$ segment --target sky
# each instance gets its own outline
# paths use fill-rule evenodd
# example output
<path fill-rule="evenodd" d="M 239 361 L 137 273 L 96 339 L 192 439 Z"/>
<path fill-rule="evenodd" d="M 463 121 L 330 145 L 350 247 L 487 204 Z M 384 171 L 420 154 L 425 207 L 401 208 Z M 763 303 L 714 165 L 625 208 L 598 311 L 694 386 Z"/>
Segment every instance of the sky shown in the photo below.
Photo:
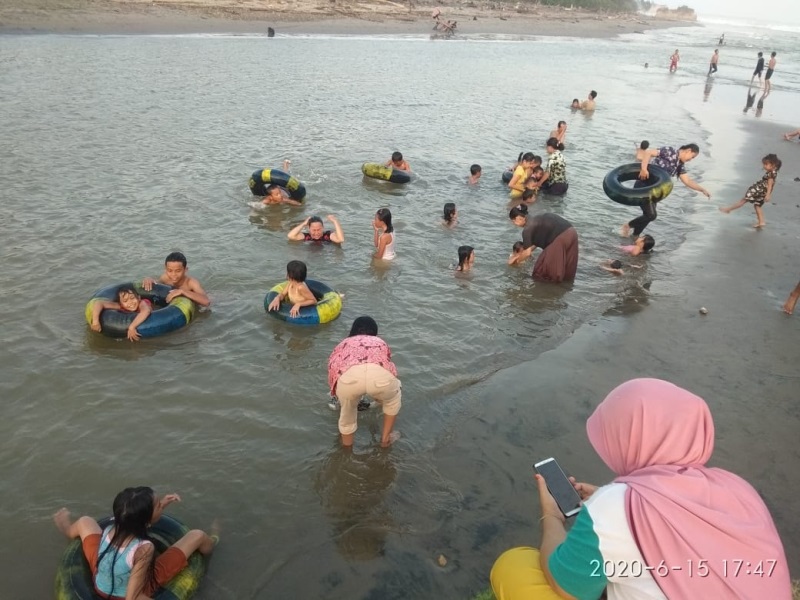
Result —
<path fill-rule="evenodd" d="M 755 18 L 761 21 L 784 23 L 800 23 L 800 0 L 770 0 L 764 3 L 742 0 L 669 0 L 665 3 L 672 7 L 676 7 L 684 4 L 694 9 L 700 15 L 728 16 L 739 18 Z"/>

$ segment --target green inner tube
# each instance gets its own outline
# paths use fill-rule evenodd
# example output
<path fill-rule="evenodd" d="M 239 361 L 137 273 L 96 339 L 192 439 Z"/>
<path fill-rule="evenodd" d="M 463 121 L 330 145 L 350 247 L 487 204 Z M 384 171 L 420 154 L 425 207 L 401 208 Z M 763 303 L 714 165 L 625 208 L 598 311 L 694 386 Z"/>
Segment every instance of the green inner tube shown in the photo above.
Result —
<path fill-rule="evenodd" d="M 82 549 L 81 540 L 77 539 L 71 542 L 63 555 L 56 574 L 55 587 L 55 600 L 102 600 L 95 592 L 90 568 Z M 188 566 L 155 594 L 154 600 L 187 600 L 195 594 L 205 571 L 205 561 L 199 553 L 195 552 L 189 557 Z M 172 517 L 164 515 L 148 529 L 148 533 L 155 545 L 157 553 L 162 553 L 189 531 L 188 527 Z M 110 516 L 97 521 L 102 529 L 106 528 L 113 520 Z"/>
<path fill-rule="evenodd" d="M 362 173 L 366 176 L 372 178 L 388 181 L 392 183 L 404 184 L 410 182 L 411 177 L 408 172 L 376 163 L 364 163 L 362 166 Z"/>
<path fill-rule="evenodd" d="M 603 190 L 609 198 L 618 203 L 630 206 L 640 206 L 650 201 L 657 202 L 667 197 L 673 191 L 673 182 L 669 173 L 664 169 L 655 165 L 648 165 L 649 179 L 645 182 L 641 182 L 639 187 L 625 187 L 622 182 L 633 181 L 638 181 L 641 165 L 640 163 L 631 163 L 615 168 L 606 175 L 603 181 Z"/>

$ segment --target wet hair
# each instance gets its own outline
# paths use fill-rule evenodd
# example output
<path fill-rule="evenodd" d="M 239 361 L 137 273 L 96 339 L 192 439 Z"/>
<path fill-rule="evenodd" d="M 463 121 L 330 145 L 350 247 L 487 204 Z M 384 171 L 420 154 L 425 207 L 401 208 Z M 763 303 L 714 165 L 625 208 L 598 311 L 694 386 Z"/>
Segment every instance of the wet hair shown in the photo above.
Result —
<path fill-rule="evenodd" d="M 591 90 L 589 96 L 593 99 L 597 97 L 597 93 L 595 90 Z"/>
<path fill-rule="evenodd" d="M 455 215 L 456 211 L 456 207 L 455 203 L 449 202 L 444 205 L 443 214 L 444 221 L 449 224 L 451 223 Z"/>
<path fill-rule="evenodd" d="M 368 316 L 360 316 L 354 320 L 348 337 L 351 337 L 359 335 L 364 335 L 377 336 L 378 332 L 378 326 L 375 320 Z"/>
<path fill-rule="evenodd" d="M 526 201 L 532 198 L 536 195 L 536 190 L 532 189 L 527 189 L 523 192 L 521 197 L 523 201 Z"/>
<path fill-rule="evenodd" d="M 307 225 L 310 227 L 312 224 L 317 223 L 323 224 L 323 220 L 318 216 L 314 215 L 316 216 L 309 217 Z"/>
<path fill-rule="evenodd" d="M 546 145 L 547 146 L 553 148 L 554 148 L 560 151 L 564 149 L 564 145 L 559 142 L 557 138 L 552 137 L 547 140 Z"/>
<path fill-rule="evenodd" d="M 172 262 L 180 262 L 185 268 L 187 265 L 187 260 L 184 254 L 180 252 L 172 252 L 167 256 L 165 260 L 165 264 Z"/>
<path fill-rule="evenodd" d="M 557 127 L 560 127 L 561 125 L 565 125 L 567 124 L 564 120 L 558 122 Z"/>
<path fill-rule="evenodd" d="M 642 140 L 639 147 L 640 147 L 640 149 L 644 150 L 648 149 L 650 145 L 649 141 L 645 140 Z"/>
<path fill-rule="evenodd" d="M 126 284 L 119 287 L 117 293 L 117 300 L 119 300 L 123 294 L 130 294 L 136 297 L 137 299 L 140 298 L 140 294 L 136 291 L 134 287 L 131 285 Z"/>
<path fill-rule="evenodd" d="M 777 53 L 778 52 L 773 51 L 771 54 L 771 57 L 775 57 Z"/>
<path fill-rule="evenodd" d="M 403 160 L 403 154 L 398 151 L 394 151 L 391 156 L 391 160 L 394 162 L 399 162 Z"/>
<path fill-rule="evenodd" d="M 698 145 L 694 143 L 689 143 L 691 144 L 687 144 L 680 147 L 679 150 L 689 150 L 693 153 L 695 154 L 699 154 L 700 150 Z"/>
<path fill-rule="evenodd" d="M 527 152 L 522 155 L 521 160 L 521 161 L 525 162 L 529 162 L 533 160 L 535 156 L 532 152 Z"/>
<path fill-rule="evenodd" d="M 622 269 L 623 267 L 623 263 L 619 260 L 615 260 L 610 263 L 610 267 L 614 269 Z"/>
<path fill-rule="evenodd" d="M 572 102 L 572 104 L 580 104 L 580 100 L 578 98 L 574 98 Z"/>
<path fill-rule="evenodd" d="M 534 162 L 537 162 L 540 166 L 542 163 L 542 157 L 538 155 L 534 155 L 532 159 L 530 159 Z"/>
<path fill-rule="evenodd" d="M 782 166 L 782 161 L 778 158 L 776 154 L 771 153 L 763 157 L 762 163 L 769 163 L 774 166 L 776 171 L 780 170 Z"/>
<path fill-rule="evenodd" d="M 543 174 L 544 173 L 544 169 L 540 166 L 536 166 L 532 171 L 532 176 L 537 175 Z"/>
<path fill-rule="evenodd" d="M 307 267 L 305 263 L 301 261 L 294 260 L 287 262 L 287 277 L 291 280 L 298 282 L 303 282 L 306 280 L 307 272 Z"/>
<path fill-rule="evenodd" d="M 513 244 L 512 248 L 512 252 L 514 253 L 518 253 L 524 250 L 524 245 L 522 241 L 518 241 Z"/>
<path fill-rule="evenodd" d="M 463 270 L 464 265 L 474 251 L 474 247 L 466 245 L 462 245 L 457 249 L 459 262 L 458 265 L 458 270 Z"/>
<path fill-rule="evenodd" d="M 520 152 L 517 159 L 517 163 L 519 163 L 523 160 L 524 152 Z"/>
<path fill-rule="evenodd" d="M 272 185 L 267 186 L 265 190 L 265 195 L 268 196 L 276 189 L 280 189 L 278 188 L 281 187 L 275 184 L 270 184 Z"/>
<path fill-rule="evenodd" d="M 642 236 L 644 241 L 643 246 L 643 253 L 650 253 L 655 245 L 655 239 L 650 235 L 646 234 Z"/>
<path fill-rule="evenodd" d="M 113 501 L 114 531 L 109 544 L 97 558 L 97 568 L 108 553 L 112 552 L 112 560 L 110 578 L 112 583 L 111 596 L 120 595 L 114 593 L 114 584 L 116 580 L 114 570 L 119 557 L 118 549 L 128 538 L 133 537 L 140 540 L 152 541 L 148 535 L 148 529 L 155 510 L 155 495 L 151 487 L 126 488 L 118 494 Z M 147 569 L 145 580 L 145 590 L 151 584 L 155 584 L 155 557 L 154 554 Z"/>
<path fill-rule="evenodd" d="M 758 57 L 762 57 L 763 56 L 763 52 L 758 52 Z"/>
<path fill-rule="evenodd" d="M 528 207 L 523 204 L 518 204 L 511 209 L 509 213 L 509 219 L 513 220 L 520 216 L 527 217 L 528 213 Z"/>
<path fill-rule="evenodd" d="M 377 218 L 386 225 L 385 233 L 392 233 L 394 230 L 392 223 L 392 216 L 390 210 L 387 208 L 380 208 L 376 213 Z"/>
<path fill-rule="evenodd" d="M 476 174 L 481 172 L 482 170 L 481 166 L 477 164 L 474 164 L 470 166 L 470 171 L 471 175 L 476 175 Z"/>

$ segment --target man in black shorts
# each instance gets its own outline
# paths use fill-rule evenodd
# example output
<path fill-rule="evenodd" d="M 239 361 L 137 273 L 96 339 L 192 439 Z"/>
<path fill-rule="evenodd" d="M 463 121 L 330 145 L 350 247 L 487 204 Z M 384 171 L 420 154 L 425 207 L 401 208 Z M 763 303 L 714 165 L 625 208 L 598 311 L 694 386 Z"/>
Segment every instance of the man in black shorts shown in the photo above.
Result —
<path fill-rule="evenodd" d="M 776 52 L 772 52 L 770 60 L 767 66 L 767 71 L 765 77 L 765 83 L 764 85 L 765 89 L 765 93 L 769 93 L 771 90 L 771 81 L 770 81 L 776 65 Z"/>
<path fill-rule="evenodd" d="M 758 52 L 758 60 L 750 83 L 752 84 L 756 76 L 757 76 L 759 80 L 759 84 L 761 84 L 762 72 L 764 67 L 765 61 L 763 57 L 763 52 Z"/>

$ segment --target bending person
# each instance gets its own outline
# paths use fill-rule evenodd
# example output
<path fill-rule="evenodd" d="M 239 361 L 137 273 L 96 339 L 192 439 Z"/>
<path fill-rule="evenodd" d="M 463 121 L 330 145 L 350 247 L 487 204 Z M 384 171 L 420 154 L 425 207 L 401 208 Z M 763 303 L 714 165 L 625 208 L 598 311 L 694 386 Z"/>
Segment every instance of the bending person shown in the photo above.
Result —
<path fill-rule="evenodd" d="M 635 189 L 656 183 L 650 180 L 648 165 L 651 159 L 653 164 L 665 170 L 672 176 L 677 176 L 684 185 L 711 198 L 710 193 L 702 186 L 690 178 L 685 171 L 685 164 L 697 157 L 699 153 L 699 148 L 697 144 L 691 143 L 676 149 L 670 145 L 655 149 L 647 149 L 641 155 L 641 167 L 639 179 L 634 185 Z M 649 200 L 641 205 L 643 215 L 631 221 L 623 226 L 622 235 L 626 237 L 632 234 L 637 237 L 644 231 L 648 224 L 657 218 L 656 203 Z"/>
<path fill-rule="evenodd" d="M 532 276 L 543 281 L 558 282 L 575 280 L 579 255 L 578 235 L 571 223 L 559 215 L 546 213 L 532 217 L 528 217 L 528 207 L 521 203 L 510 210 L 509 217 L 517 226 L 523 228 L 522 237 L 523 250 L 516 257 L 515 264 L 528 258 L 537 247 L 543 249 L 533 268 Z"/>
<path fill-rule="evenodd" d="M 298 225 L 289 232 L 287 237 L 292 241 L 329 242 L 340 244 L 344 242 L 344 235 L 340 224 L 337 218 L 333 215 L 327 215 L 327 220 L 334 225 L 334 231 L 324 229 L 324 224 L 322 219 L 317 216 L 308 217 L 305 221 Z M 302 230 L 307 227 L 308 233 Z"/>
<path fill-rule="evenodd" d="M 364 395 L 368 395 L 383 406 L 384 419 L 381 440 L 381 447 L 387 447 L 400 437 L 399 433 L 392 431 L 398 413 L 401 407 L 401 385 L 397 375 L 396 367 L 391 360 L 391 351 L 387 343 L 378 336 L 378 325 L 371 317 L 361 316 L 354 321 L 348 336 L 333 349 L 328 361 L 328 380 L 331 396 L 338 399 L 341 409 L 338 425 L 343 447 L 353 446 L 355 432 L 357 428 L 357 415 L 359 401 Z"/>
<path fill-rule="evenodd" d="M 709 408 L 703 399 L 668 382 L 656 379 L 632 379 L 613 390 L 589 417 L 586 426 L 589 441 L 604 463 L 618 476 L 611 483 L 601 487 L 572 481 L 584 503 L 570 532 L 565 531 L 564 517 L 541 476 L 536 476 L 542 508 L 540 549 L 516 548 L 503 553 L 495 563 L 490 576 L 495 595 L 504 600 L 531 598 L 600 598 L 606 591 L 609 598 L 650 600 L 672 598 L 764 598 L 790 600 L 793 595 L 783 546 L 770 514 L 758 492 L 739 476 L 721 469 L 705 467 L 714 449 L 714 425 Z M 757 575 L 733 577 L 736 563 Z M 543 589 L 541 596 L 531 593 Z"/>

